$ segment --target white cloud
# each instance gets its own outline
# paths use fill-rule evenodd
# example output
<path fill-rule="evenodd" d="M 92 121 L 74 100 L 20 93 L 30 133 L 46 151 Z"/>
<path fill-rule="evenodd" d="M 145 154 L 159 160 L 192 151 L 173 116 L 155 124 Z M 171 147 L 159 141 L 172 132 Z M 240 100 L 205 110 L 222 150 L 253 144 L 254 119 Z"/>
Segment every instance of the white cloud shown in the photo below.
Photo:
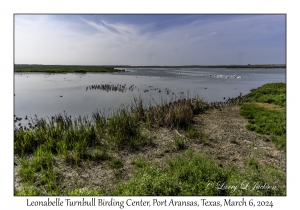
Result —
<path fill-rule="evenodd" d="M 188 24 L 171 26 L 157 31 L 153 31 L 153 24 L 138 25 L 121 22 L 113 22 L 101 20 L 93 21 L 81 16 L 77 21 L 73 21 L 61 19 L 56 19 L 51 16 L 37 16 L 33 18 L 29 16 L 17 16 L 15 20 L 15 53 L 16 63 L 72 64 L 97 64 L 101 65 L 110 64 L 149 65 L 167 65 L 208 64 L 226 64 L 220 53 L 227 54 L 234 54 L 242 50 L 247 51 L 247 43 L 253 42 L 255 47 L 258 47 L 261 39 L 267 38 L 272 34 L 284 33 L 284 29 L 278 27 L 278 17 L 260 16 L 242 16 L 238 18 L 234 18 L 195 21 Z M 257 48 L 253 55 L 258 53 L 261 49 Z M 213 57 L 213 55 L 219 55 L 219 57 Z M 230 63 L 235 61 L 226 61 Z"/>

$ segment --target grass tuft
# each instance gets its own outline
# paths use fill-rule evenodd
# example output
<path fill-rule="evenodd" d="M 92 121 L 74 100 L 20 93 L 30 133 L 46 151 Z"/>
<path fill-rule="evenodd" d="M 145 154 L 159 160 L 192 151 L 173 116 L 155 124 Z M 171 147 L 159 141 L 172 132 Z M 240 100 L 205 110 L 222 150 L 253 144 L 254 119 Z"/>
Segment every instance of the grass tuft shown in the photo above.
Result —
<path fill-rule="evenodd" d="M 189 128 L 185 131 L 185 135 L 187 138 L 194 139 L 196 142 L 200 143 L 204 143 L 208 141 L 208 137 L 201 128 L 196 129 L 193 127 L 188 127 Z"/>
<path fill-rule="evenodd" d="M 184 138 L 180 136 L 176 136 L 174 139 L 174 143 L 175 147 L 177 150 L 181 150 L 185 149 L 185 147 Z"/>
<path fill-rule="evenodd" d="M 115 159 L 111 161 L 110 162 L 109 164 L 110 168 L 115 169 L 119 169 L 123 167 L 123 162 L 122 164 L 121 160 Z"/>

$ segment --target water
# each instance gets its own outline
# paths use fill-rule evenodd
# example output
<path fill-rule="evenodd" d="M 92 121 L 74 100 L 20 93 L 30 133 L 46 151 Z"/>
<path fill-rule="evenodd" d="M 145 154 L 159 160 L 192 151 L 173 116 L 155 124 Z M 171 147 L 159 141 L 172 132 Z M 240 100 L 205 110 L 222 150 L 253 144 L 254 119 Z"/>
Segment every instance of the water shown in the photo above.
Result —
<path fill-rule="evenodd" d="M 239 93 L 246 94 L 252 89 L 271 82 L 286 82 L 286 69 L 249 69 L 201 68 L 183 68 L 179 69 L 163 68 L 124 68 L 131 72 L 113 73 L 95 73 L 79 74 L 75 73 L 65 74 L 33 73 L 15 73 L 14 83 L 15 87 L 14 108 L 14 114 L 18 117 L 23 118 L 22 123 L 25 123 L 24 116 L 33 117 L 36 115 L 39 117 L 50 117 L 59 114 L 67 113 L 73 117 L 84 116 L 91 116 L 96 110 L 105 111 L 117 109 L 123 104 L 130 104 L 134 97 L 143 97 L 149 103 L 154 104 L 159 103 L 163 100 L 172 100 L 186 97 L 188 94 L 193 95 L 198 95 L 208 102 L 215 101 L 222 101 L 224 97 L 237 97 Z M 90 90 L 88 86 L 101 84 L 116 85 L 124 85 L 127 90 L 123 92 L 115 91 L 105 91 L 97 89 Z M 133 85 L 133 91 L 127 89 Z M 232 75 L 236 75 L 235 79 Z"/>

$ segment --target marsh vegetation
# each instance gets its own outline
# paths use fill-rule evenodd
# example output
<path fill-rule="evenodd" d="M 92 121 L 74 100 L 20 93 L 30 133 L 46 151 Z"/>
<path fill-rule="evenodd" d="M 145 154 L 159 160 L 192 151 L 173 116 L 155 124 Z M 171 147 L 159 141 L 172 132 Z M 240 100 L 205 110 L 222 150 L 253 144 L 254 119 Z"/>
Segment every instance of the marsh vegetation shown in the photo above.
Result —
<path fill-rule="evenodd" d="M 83 66 L 75 65 L 71 66 L 65 65 L 14 65 L 14 72 L 37 72 L 56 73 L 78 73 L 97 72 L 118 72 L 122 70 L 118 70 L 113 67 L 97 66 Z"/>
<path fill-rule="evenodd" d="M 19 123 L 25 123 L 24 119 L 27 114 L 30 117 L 36 114 L 40 117 L 54 116 L 64 111 L 73 117 L 85 116 L 92 117 L 92 113 L 98 110 L 118 109 L 123 104 L 130 104 L 134 98 L 143 97 L 144 103 L 159 104 L 166 99 L 172 101 L 185 98 L 185 96 L 188 92 L 194 95 L 198 94 L 204 101 L 211 102 L 224 102 L 223 98 L 233 98 L 237 96 L 241 93 L 245 96 L 253 87 L 257 87 L 270 82 L 280 82 L 285 80 L 285 69 L 223 69 L 189 68 L 185 69 L 159 68 L 126 68 L 127 72 L 109 73 L 72 73 L 60 74 L 41 72 L 15 72 L 15 83 L 14 94 L 15 114 L 19 117 L 24 118 Z"/>
<path fill-rule="evenodd" d="M 73 118 L 65 113 L 47 118 L 29 118 L 28 126 L 15 126 L 14 134 L 15 172 L 15 195 L 151 195 L 155 196 L 166 195 L 286 195 L 286 179 L 285 172 L 271 165 L 266 165 L 261 162 L 256 152 L 242 159 L 242 168 L 233 163 L 226 165 L 217 158 L 208 154 L 213 141 L 211 137 L 201 128 L 201 124 L 195 123 L 195 117 L 201 118 L 203 114 L 212 109 L 218 111 L 237 104 L 241 107 L 241 114 L 249 119 L 248 129 L 256 131 L 265 138 L 275 142 L 279 149 L 285 149 L 285 83 L 267 85 L 252 91 L 244 97 L 239 96 L 227 103 L 207 103 L 197 96 L 159 104 L 153 106 L 147 103 L 141 98 L 136 98 L 130 105 L 122 107 L 116 111 L 109 113 L 96 111 L 90 119 L 85 117 Z M 252 190 L 238 189 L 221 189 L 216 187 L 220 182 L 232 186 L 238 186 L 243 182 L 252 183 Z M 271 187 L 263 190 L 253 187 L 265 183 Z M 106 184 L 100 183 L 96 186 L 91 181 L 103 180 L 107 177 Z M 240 144 L 238 139 L 229 143 L 239 149 Z M 20 119 L 15 117 L 15 125 Z M 213 186 L 208 188 L 208 182 Z"/>

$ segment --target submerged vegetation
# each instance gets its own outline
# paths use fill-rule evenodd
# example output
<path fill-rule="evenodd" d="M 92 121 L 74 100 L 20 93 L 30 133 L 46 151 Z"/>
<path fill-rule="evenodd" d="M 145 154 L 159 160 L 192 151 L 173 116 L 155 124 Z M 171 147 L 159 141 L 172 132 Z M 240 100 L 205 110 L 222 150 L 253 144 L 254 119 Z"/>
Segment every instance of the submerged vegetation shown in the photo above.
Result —
<path fill-rule="evenodd" d="M 78 73 L 97 72 L 113 72 L 126 71 L 124 70 L 118 70 L 113 68 L 115 67 L 97 66 L 81 66 L 73 65 L 75 66 L 61 65 L 14 65 L 14 72 L 39 72 L 58 73 Z"/>
<path fill-rule="evenodd" d="M 121 107 L 118 111 L 111 113 L 95 112 L 91 119 L 81 117 L 74 119 L 66 114 L 54 116 L 46 119 L 36 117 L 29 120 L 28 127 L 20 126 L 15 126 L 14 139 L 15 166 L 18 174 L 16 178 L 20 180 L 21 186 L 15 189 L 15 195 L 95 195 L 193 195 L 286 195 L 285 174 L 273 168 L 262 165 L 253 157 L 245 161 L 245 167 L 242 171 L 237 169 L 234 165 L 225 168 L 220 166 L 217 160 L 198 153 L 189 148 L 189 140 L 198 144 L 205 144 L 209 142 L 209 138 L 201 129 L 193 127 L 193 119 L 195 115 L 200 114 L 211 108 L 220 108 L 215 103 L 210 105 L 198 97 L 193 98 L 187 97 L 181 100 L 170 102 L 164 102 L 159 105 L 153 106 L 147 104 L 141 99 L 135 99 L 131 105 Z M 277 106 L 275 110 L 258 110 L 261 108 L 268 109 L 257 104 L 257 102 L 263 103 L 265 99 L 273 103 L 273 98 L 284 98 L 276 92 L 273 97 L 268 98 L 269 92 L 265 94 L 256 94 L 255 90 L 245 97 L 246 101 L 242 102 L 242 115 L 254 121 L 251 125 L 258 126 L 262 134 L 271 134 L 271 139 L 277 138 L 281 141 L 285 135 L 285 112 L 280 109 L 285 107 L 285 102 L 275 99 Z M 170 149 L 164 151 L 160 156 L 168 155 L 164 160 L 163 164 L 158 164 L 138 156 L 133 162 L 134 172 L 128 179 L 123 179 L 121 171 L 125 163 L 116 154 L 123 152 L 134 153 L 144 148 L 153 146 L 153 140 L 148 132 L 155 132 L 160 128 L 177 131 L 177 135 L 170 144 Z M 113 186 L 109 189 L 100 188 L 96 189 L 90 189 L 79 184 L 69 184 L 71 177 L 65 177 L 61 170 L 60 165 L 80 171 L 87 164 L 108 166 L 116 178 Z M 221 182 L 232 186 L 236 186 L 244 182 L 249 184 L 249 190 L 241 189 L 217 189 Z M 266 183 L 271 186 L 265 190 L 257 189 L 254 185 L 262 185 Z M 275 116 L 279 123 L 273 124 L 265 119 L 271 119 L 271 116 Z M 281 144 L 280 148 L 285 147 L 285 142 Z M 239 96 L 234 102 L 241 101 Z M 263 116 L 264 120 L 260 120 L 258 116 Z M 263 85 L 261 91 L 266 90 Z"/>

